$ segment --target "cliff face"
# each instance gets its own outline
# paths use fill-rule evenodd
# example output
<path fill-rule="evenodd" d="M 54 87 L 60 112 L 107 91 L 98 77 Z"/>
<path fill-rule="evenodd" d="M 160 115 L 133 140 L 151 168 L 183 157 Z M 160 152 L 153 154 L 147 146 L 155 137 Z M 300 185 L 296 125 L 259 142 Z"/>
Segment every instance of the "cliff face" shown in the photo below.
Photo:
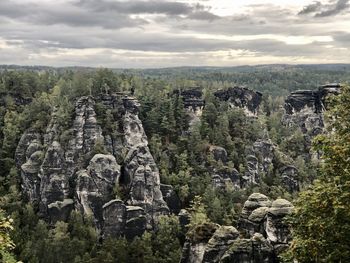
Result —
<path fill-rule="evenodd" d="M 296 125 L 300 127 L 303 133 L 311 137 L 313 137 L 321 133 L 324 127 L 323 113 L 327 107 L 327 98 L 331 95 L 336 95 L 340 93 L 341 88 L 341 84 L 330 84 L 322 86 L 317 90 L 315 91 L 307 90 L 301 90 L 293 92 L 287 98 L 284 106 L 286 113 L 284 117 L 283 121 L 287 126 Z"/>
<path fill-rule="evenodd" d="M 119 94 L 98 97 L 82 97 L 76 100 L 72 126 L 64 131 L 58 123 L 55 109 L 45 134 L 37 133 L 30 129 L 22 136 L 16 151 L 16 163 L 21 172 L 23 192 L 29 201 L 38 205 L 41 215 L 53 223 L 67 218 L 71 210 L 75 209 L 94 218 L 95 224 L 103 236 L 116 236 L 124 234 L 129 238 L 141 233 L 146 229 L 152 229 L 156 223 L 159 215 L 168 213 L 169 209 L 164 200 L 160 188 L 159 172 L 148 146 L 148 142 L 141 122 L 138 117 L 138 103 L 134 98 Z M 111 126 L 108 130 L 97 123 L 101 118 L 108 118 Z M 95 110 L 101 106 L 103 110 L 98 117 Z"/>

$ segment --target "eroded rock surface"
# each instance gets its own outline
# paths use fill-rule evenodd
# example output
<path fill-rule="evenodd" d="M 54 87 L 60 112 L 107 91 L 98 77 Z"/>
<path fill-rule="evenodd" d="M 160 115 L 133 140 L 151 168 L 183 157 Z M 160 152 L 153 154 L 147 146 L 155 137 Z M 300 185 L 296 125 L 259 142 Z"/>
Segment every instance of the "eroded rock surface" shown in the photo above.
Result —
<path fill-rule="evenodd" d="M 87 96 L 77 99 L 75 105 L 70 128 L 63 130 L 56 118 L 57 108 L 53 109 L 51 119 L 44 134 L 29 130 L 23 134 L 16 151 L 16 163 L 21 172 L 23 190 L 29 201 L 39 203 L 41 215 L 52 223 L 61 220 L 66 220 L 73 209 L 79 210 L 85 215 L 93 217 L 96 227 L 104 237 L 124 235 L 128 238 L 140 235 L 147 229 L 152 229 L 157 222 L 158 216 L 170 212 L 160 189 L 159 171 L 148 147 L 148 141 L 138 115 L 139 104 L 137 100 L 124 94 L 114 94 L 112 95 L 102 95 L 98 98 Z M 110 128 L 106 129 L 98 124 L 108 115 Z"/>
<path fill-rule="evenodd" d="M 301 128 L 302 132 L 307 135 L 313 137 L 319 134 L 323 131 L 324 125 L 323 113 L 327 107 L 327 98 L 331 95 L 336 95 L 340 93 L 341 89 L 341 84 L 330 84 L 322 86 L 317 90 L 313 91 L 309 90 L 301 90 L 293 92 L 288 96 L 285 102 L 285 106 L 284 106 L 286 113 L 283 119 L 284 123 L 289 126 L 296 125 Z"/>
<path fill-rule="evenodd" d="M 260 104 L 262 100 L 262 95 L 260 92 L 254 91 L 244 87 L 233 87 L 226 90 L 221 90 L 214 93 L 214 96 L 223 101 L 227 101 L 232 105 L 230 106 L 242 108 L 246 110 L 247 115 L 253 115 L 253 116 L 257 114 L 259 107 Z"/>
<path fill-rule="evenodd" d="M 267 196 L 259 193 L 253 193 L 245 203 L 241 215 L 237 229 L 232 226 L 217 226 L 213 224 L 205 224 L 198 226 L 198 229 L 192 230 L 188 236 L 183 249 L 182 259 L 182 263 L 196 262 L 200 263 L 219 262 L 252 263 L 269 262 L 278 262 L 278 256 L 288 245 L 291 240 L 290 231 L 283 219 L 292 212 L 293 206 L 290 202 L 284 199 L 278 199 L 272 202 Z"/>

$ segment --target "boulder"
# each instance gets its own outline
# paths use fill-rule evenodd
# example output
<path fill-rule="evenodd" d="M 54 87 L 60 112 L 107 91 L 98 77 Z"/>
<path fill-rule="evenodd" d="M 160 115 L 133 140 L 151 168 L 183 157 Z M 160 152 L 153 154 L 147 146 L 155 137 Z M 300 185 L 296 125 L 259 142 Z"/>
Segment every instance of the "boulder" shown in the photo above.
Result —
<path fill-rule="evenodd" d="M 262 194 L 258 193 L 254 193 L 249 196 L 247 201 L 245 202 L 242 210 L 241 217 L 246 218 L 248 218 L 252 213 L 255 209 L 262 207 L 269 207 L 271 206 L 271 202 L 268 197 Z"/>

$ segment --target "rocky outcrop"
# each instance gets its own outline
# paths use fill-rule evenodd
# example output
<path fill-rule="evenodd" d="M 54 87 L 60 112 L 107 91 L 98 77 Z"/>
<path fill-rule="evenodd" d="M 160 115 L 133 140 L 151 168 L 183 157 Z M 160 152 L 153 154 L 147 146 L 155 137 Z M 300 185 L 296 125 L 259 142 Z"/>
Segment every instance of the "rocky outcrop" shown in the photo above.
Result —
<path fill-rule="evenodd" d="M 264 262 L 268 263 L 273 262 L 278 262 L 278 256 L 288 245 L 290 241 L 290 233 L 289 228 L 284 221 L 284 217 L 292 212 L 293 208 L 292 204 L 286 200 L 280 199 L 271 202 L 267 196 L 259 193 L 253 193 L 245 203 L 239 221 L 238 230 L 231 226 L 216 226 L 212 224 L 205 224 L 198 226 L 198 229 L 192 230 L 188 236 L 183 249 L 182 259 L 181 263 L 195 262 L 201 263 L 230 262 L 243 263 L 250 262 L 257 263 Z"/>
<path fill-rule="evenodd" d="M 163 198 L 160 188 L 160 180 L 159 171 L 153 157 L 150 152 L 146 135 L 143 129 L 142 124 L 137 114 L 138 112 L 138 102 L 131 98 L 124 98 L 124 104 L 126 111 L 123 121 L 125 143 L 125 147 L 129 150 L 124 160 L 123 180 L 129 192 L 129 197 L 127 201 L 127 205 L 139 206 L 143 208 L 146 214 L 148 227 L 152 229 L 152 224 L 157 221 L 156 219 L 159 215 L 168 213 L 169 210 Z"/>
<path fill-rule="evenodd" d="M 256 233 L 252 238 L 248 239 L 239 239 L 235 241 L 225 253 L 222 257 L 220 262 L 225 263 L 229 263 L 233 262 L 238 263 L 271 263 L 278 262 L 277 258 L 270 243 L 260 234 Z"/>
<path fill-rule="evenodd" d="M 291 213 L 293 209 L 293 205 L 288 201 L 284 199 L 278 199 L 273 202 L 271 206 L 268 210 L 267 213 L 265 229 L 268 240 L 272 243 L 274 247 L 278 252 L 284 248 L 288 247 L 288 243 L 291 241 L 290 230 L 288 225 L 283 220 L 285 216 Z"/>
<path fill-rule="evenodd" d="M 16 151 L 16 163 L 21 172 L 23 192 L 30 202 L 38 202 L 42 216 L 52 223 L 58 220 L 66 220 L 73 208 L 86 215 L 93 217 L 96 227 L 103 237 L 124 235 L 128 238 L 140 235 L 147 229 L 152 229 L 157 223 L 159 215 L 168 213 L 169 209 L 164 199 L 161 191 L 158 169 L 148 147 L 148 141 L 138 116 L 139 103 L 135 99 L 124 94 L 105 95 L 95 98 L 89 96 L 78 98 L 75 104 L 71 128 L 63 131 L 58 122 L 56 116 L 57 109 L 53 109 L 51 119 L 44 135 L 30 130 L 23 134 Z M 167 188 L 166 193 L 170 203 L 174 204 L 174 192 Z M 103 128 L 98 124 L 105 120 L 108 113 L 109 129 Z M 61 139 L 64 133 L 65 140 Z"/>
<path fill-rule="evenodd" d="M 229 104 L 233 107 L 237 107 L 241 108 L 245 110 L 248 116 L 251 115 L 256 115 L 258 111 L 260 103 L 261 103 L 262 99 L 262 95 L 260 92 L 254 91 L 244 87 L 234 87 L 224 90 L 220 90 L 214 93 L 214 96 L 218 98 L 220 100 L 229 102 Z"/>
<path fill-rule="evenodd" d="M 102 215 L 103 211 L 102 209 L 103 205 L 113 198 L 113 188 L 117 186 L 119 182 L 120 172 L 120 167 L 117 163 L 115 157 L 112 155 L 96 154 L 90 161 L 89 165 L 86 170 L 81 170 L 77 173 L 76 188 L 76 208 L 85 214 L 94 218 L 100 229 L 102 228 L 103 217 Z"/>
<path fill-rule="evenodd" d="M 264 236 L 277 252 L 281 251 L 281 247 L 286 247 L 291 240 L 290 231 L 289 226 L 282 220 L 293 211 L 293 206 L 290 202 L 284 199 L 278 199 L 272 202 L 264 195 L 257 193 L 253 193 L 245 203 L 239 221 L 239 230 L 243 232 L 246 237 L 251 238 L 257 233 L 258 233 Z"/>
<path fill-rule="evenodd" d="M 287 157 L 282 153 L 279 150 L 271 141 L 267 139 L 268 140 L 258 140 L 254 143 L 252 147 L 248 149 L 247 153 L 246 162 L 246 169 L 241 181 L 241 187 L 244 188 L 250 185 L 260 185 L 265 176 L 271 178 L 275 177 L 280 181 L 282 186 L 288 191 L 292 193 L 298 191 L 299 191 L 298 171 L 294 165 L 293 167 L 293 160 Z"/>
<path fill-rule="evenodd" d="M 18 144 L 15 155 L 15 160 L 19 167 L 21 172 L 22 186 L 22 191 L 27 199 L 34 203 L 38 203 L 40 199 L 40 183 L 41 179 L 38 175 L 43 158 L 42 143 L 41 145 L 42 136 L 38 133 L 32 130 L 27 130 L 22 136 Z"/>
<path fill-rule="evenodd" d="M 202 114 L 202 111 L 205 105 L 205 102 L 203 98 L 202 99 L 203 94 L 199 87 L 193 87 L 188 89 L 180 91 L 181 90 L 177 90 L 173 93 L 177 96 L 181 96 L 182 100 L 183 100 L 183 104 L 189 118 L 189 127 L 191 127 L 200 121 L 200 118 Z"/>
<path fill-rule="evenodd" d="M 239 233 L 236 228 L 235 228 L 231 226 L 222 226 L 216 230 L 213 235 L 209 240 L 203 255 L 203 262 L 207 263 L 218 262 L 231 244 L 239 237 Z"/>
<path fill-rule="evenodd" d="M 283 121 L 286 125 L 291 126 L 296 125 L 301 128 L 302 132 L 307 135 L 313 137 L 321 133 L 323 130 L 324 125 L 323 114 L 327 107 L 327 98 L 331 95 L 336 95 L 340 93 L 341 89 L 341 84 L 329 84 L 322 86 L 317 90 L 301 90 L 293 92 L 286 98 L 284 107 L 286 113 L 283 119 Z"/>
<path fill-rule="evenodd" d="M 194 111 L 195 111 L 200 108 L 204 107 L 205 103 L 203 99 L 202 98 L 203 94 L 199 87 L 196 88 L 190 88 L 186 90 L 184 90 L 180 92 L 179 91 L 177 92 L 178 94 L 179 92 L 183 99 L 184 107 L 187 109 L 191 109 Z"/>
<path fill-rule="evenodd" d="M 203 258 L 208 244 L 208 242 L 219 227 L 219 225 L 211 223 L 205 223 L 197 226 L 187 234 L 187 238 L 185 242 L 183 247 L 182 256 L 180 262 L 183 263 L 199 263 L 203 262 Z"/>
<path fill-rule="evenodd" d="M 211 174 L 213 188 L 224 190 L 228 188 L 233 189 L 243 189 L 253 185 L 261 185 L 266 178 L 273 178 L 281 184 L 287 191 L 291 193 L 299 191 L 299 177 L 297 168 L 293 164 L 293 160 L 282 153 L 279 150 L 269 139 L 259 139 L 250 147 L 246 149 L 245 167 L 244 172 L 240 173 L 235 169 L 227 165 L 227 161 L 228 159 L 226 150 L 224 148 L 217 146 L 209 146 L 209 152 L 215 161 L 221 163 L 218 167 L 208 164 L 208 169 Z"/>

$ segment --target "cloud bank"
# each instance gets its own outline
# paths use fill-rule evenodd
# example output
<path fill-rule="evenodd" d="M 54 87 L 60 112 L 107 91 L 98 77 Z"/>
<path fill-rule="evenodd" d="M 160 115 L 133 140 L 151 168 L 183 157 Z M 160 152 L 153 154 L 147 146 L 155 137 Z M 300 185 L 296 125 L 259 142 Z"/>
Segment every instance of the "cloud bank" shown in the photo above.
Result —
<path fill-rule="evenodd" d="M 146 67 L 191 66 L 229 66 L 245 64 L 284 63 L 347 63 L 350 56 L 349 44 L 350 40 L 349 0 L 316 1 L 297 1 L 293 4 L 280 0 L 261 1 L 257 0 L 248 0 L 241 4 L 226 0 L 220 1 L 208 0 L 204 1 L 188 0 L 137 0 L 133 1 L 117 0 L 59 0 L 55 1 L 43 0 L 1 0 L 0 5 L 0 59 L 2 64 L 11 64 L 65 66 Z"/>

